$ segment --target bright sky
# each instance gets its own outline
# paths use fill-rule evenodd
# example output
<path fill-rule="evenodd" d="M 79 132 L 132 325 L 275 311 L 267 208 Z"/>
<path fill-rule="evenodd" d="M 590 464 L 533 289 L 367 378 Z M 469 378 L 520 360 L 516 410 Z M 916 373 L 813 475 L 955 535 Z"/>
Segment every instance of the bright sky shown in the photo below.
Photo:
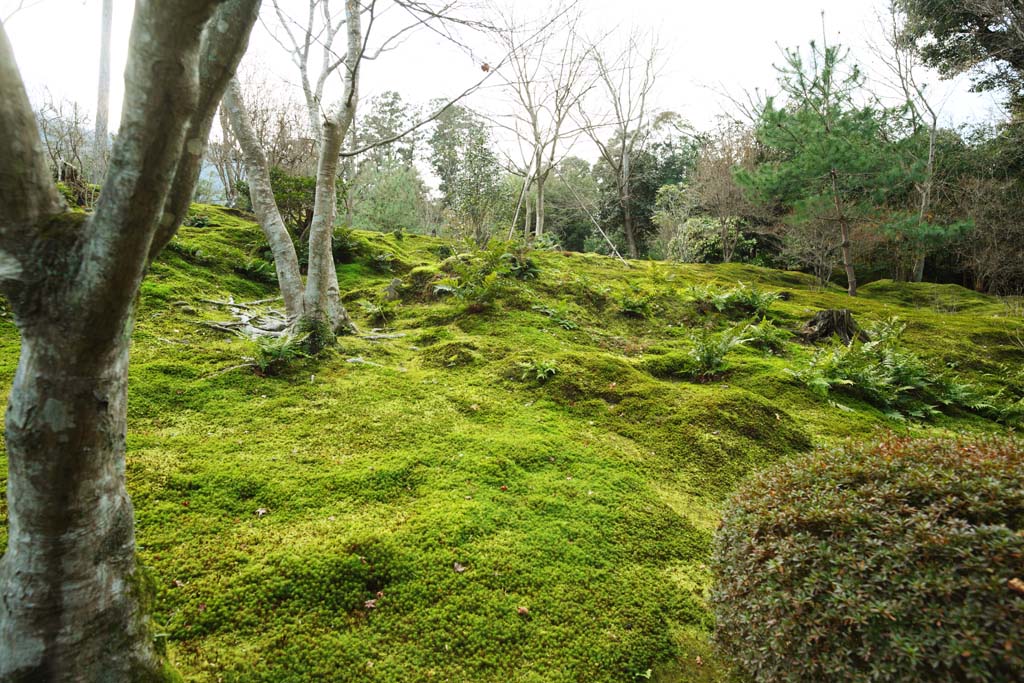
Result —
<path fill-rule="evenodd" d="M 830 42 L 850 46 L 854 55 L 872 74 L 871 57 L 866 44 L 880 33 L 874 13 L 883 8 L 886 0 L 787 0 L 775 3 L 762 0 L 579 0 L 584 14 L 584 30 L 593 34 L 632 27 L 658 34 L 665 60 L 654 97 L 655 108 L 677 111 L 699 128 L 707 128 L 729 105 L 720 92 L 737 94 L 757 88 L 774 92 L 775 74 L 772 64 L 780 61 L 780 48 L 800 46 L 822 35 L 822 10 Z M 47 89 L 53 97 L 78 101 L 94 112 L 99 50 L 100 0 L 26 0 L 26 6 L 5 24 L 31 97 L 38 102 Z M 434 98 L 455 95 L 481 77 L 480 61 L 499 62 L 502 50 L 477 38 L 468 38 L 474 53 L 472 57 L 431 31 L 421 31 L 373 64 L 363 73 L 362 94 L 365 98 L 386 90 L 397 90 L 407 102 L 425 103 Z M 940 82 L 931 78 L 934 96 L 943 106 L 944 123 L 976 122 L 999 116 L 998 99 L 992 95 L 968 94 L 966 81 Z M 132 0 L 114 0 L 113 74 L 111 120 L 118 121 Z M 256 26 L 248 58 L 282 82 L 295 82 L 294 68 L 263 26 Z M 552 3 L 541 0 L 497 0 L 522 16 L 538 16 Z M 475 94 L 471 104 L 487 109 L 503 106 L 491 87 Z M 285 0 L 285 6 L 294 5 L 294 16 L 302 16 L 306 0 Z M 4 17 L 20 0 L 0 0 L 0 17 Z M 265 15 L 270 19 L 269 2 L 265 2 Z"/>

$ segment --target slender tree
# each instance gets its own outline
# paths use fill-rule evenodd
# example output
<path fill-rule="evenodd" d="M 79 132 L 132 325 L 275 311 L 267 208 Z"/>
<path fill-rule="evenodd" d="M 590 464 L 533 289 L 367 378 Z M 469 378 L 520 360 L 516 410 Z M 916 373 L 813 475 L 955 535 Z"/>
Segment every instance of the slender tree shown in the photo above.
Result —
<path fill-rule="evenodd" d="M 101 161 L 107 153 L 109 129 L 110 68 L 111 38 L 113 11 L 113 0 L 102 0 L 101 23 L 101 36 L 99 74 L 97 94 L 97 108 L 94 143 L 97 161 Z"/>
<path fill-rule="evenodd" d="M 599 116 L 591 115 L 586 105 L 578 108 L 584 130 L 598 148 L 602 159 L 612 171 L 619 205 L 622 211 L 623 229 L 630 258 L 639 258 L 640 248 L 631 194 L 635 172 L 632 162 L 643 149 L 651 129 L 651 113 L 649 101 L 657 74 L 658 46 L 653 40 L 634 32 L 628 36 L 625 46 L 619 54 L 610 56 L 599 45 L 592 46 L 589 52 L 597 77 L 604 103 L 609 108 Z"/>
<path fill-rule="evenodd" d="M 519 27 L 513 16 L 506 17 L 504 30 L 498 33 L 509 56 L 506 83 L 514 106 L 509 116 L 496 117 L 502 126 L 514 133 L 524 159 L 522 172 L 532 190 L 535 208 L 533 234 L 538 237 L 544 234 L 546 214 L 545 199 L 546 184 L 554 168 L 570 150 L 575 139 L 581 132 L 571 119 L 582 99 L 593 86 L 593 79 L 588 68 L 590 47 L 580 38 L 577 27 L 580 16 L 574 5 L 556 7 L 553 14 L 555 18 L 547 22 L 547 29 L 539 32 Z"/>
<path fill-rule="evenodd" d="M 6 33 L 0 25 L 0 196 L 0 289 L 10 302 L 21 337 L 21 352 L 6 415 L 8 543 L 0 565 L 0 681 L 157 681 L 175 678 L 154 649 L 145 604 L 146 589 L 136 564 L 133 511 L 125 486 L 126 393 L 129 347 L 136 298 L 148 265 L 175 233 L 188 209 L 212 122 L 224 88 L 246 46 L 258 10 L 259 0 L 169 0 L 139 3 L 134 14 L 120 127 L 98 203 L 92 215 L 68 211 L 48 171 L 29 103 Z"/>

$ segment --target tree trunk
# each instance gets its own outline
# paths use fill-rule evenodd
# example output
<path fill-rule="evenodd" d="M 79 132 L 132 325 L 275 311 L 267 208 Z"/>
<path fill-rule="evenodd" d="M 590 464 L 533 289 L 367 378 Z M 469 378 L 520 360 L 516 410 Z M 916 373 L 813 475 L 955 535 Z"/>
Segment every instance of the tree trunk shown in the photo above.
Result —
<path fill-rule="evenodd" d="M 920 253 L 915 256 L 913 267 L 913 272 L 912 274 L 913 282 L 918 283 L 923 281 L 924 270 L 926 261 L 926 256 L 924 253 Z"/>
<path fill-rule="evenodd" d="M 848 283 L 847 290 L 849 295 L 854 298 L 857 294 L 857 282 L 854 267 L 852 262 L 851 247 L 849 232 L 849 228 L 845 221 L 840 221 L 840 227 L 842 240 L 841 247 L 842 260 Z"/>
<path fill-rule="evenodd" d="M 627 242 L 627 250 L 630 257 L 634 259 L 639 258 L 639 255 L 633 227 L 632 214 L 628 196 L 627 194 L 623 202 L 624 218 L 624 231 Z"/>
<path fill-rule="evenodd" d="M 304 298 L 304 310 L 299 326 L 310 335 L 310 349 L 315 351 L 332 342 L 336 335 L 347 331 L 352 327 L 347 313 L 341 304 L 335 265 L 333 260 L 332 241 L 337 198 L 335 185 L 341 141 L 345 133 L 335 120 L 324 123 L 322 134 L 322 146 L 318 167 L 314 206 L 314 217 L 309 230 L 309 242 L 307 276 Z"/>
<path fill-rule="evenodd" d="M 537 189 L 536 202 L 536 210 L 535 237 L 539 238 L 544 234 L 545 224 L 545 200 L 544 187 L 545 179 L 538 176 L 536 184 Z"/>
<path fill-rule="evenodd" d="M 729 223 L 728 218 L 720 217 L 719 220 L 721 232 L 723 262 L 727 263 L 731 262 L 734 251 L 734 243 L 731 239 Z"/>
<path fill-rule="evenodd" d="M 848 283 L 847 290 L 849 295 L 853 297 L 857 295 L 857 283 L 851 253 L 851 237 L 848 223 L 841 206 L 839 198 L 838 175 L 835 169 L 830 172 L 834 204 L 837 219 L 839 223 L 841 236 L 841 250 L 842 260 Z"/>
<path fill-rule="evenodd" d="M 295 323 L 304 313 L 303 284 L 296 250 L 282 218 L 274 196 L 267 163 L 254 132 L 242 98 L 237 80 L 232 79 L 224 93 L 223 108 L 227 113 L 232 130 L 242 150 L 252 206 L 263 233 L 271 247 L 279 285 L 284 301 L 286 313 L 289 323 Z"/>
<path fill-rule="evenodd" d="M 97 95 L 97 110 L 95 126 L 94 139 L 97 160 L 102 166 L 108 147 L 109 123 L 110 73 L 110 60 L 113 0 L 103 0 L 101 22 L 101 37 L 99 75 Z"/>
<path fill-rule="evenodd" d="M 148 588 L 136 563 L 132 507 L 125 488 L 126 392 L 132 312 L 147 263 L 173 235 L 189 204 L 217 102 L 244 49 L 258 10 L 258 0 L 169 0 L 137 4 L 126 71 L 125 107 L 99 202 L 91 216 L 67 211 L 46 168 L 35 120 L 1 22 L 0 32 L 0 177 L 0 287 L 10 304 L 21 336 L 21 356 L 8 401 L 6 421 L 8 532 L 7 550 L 0 562 L 0 681 L 156 681 L 176 679 L 154 648 L 147 615 Z"/>
<path fill-rule="evenodd" d="M 66 354 L 68 340 L 59 329 L 46 329 L 47 335 L 23 335 L 21 355 L 6 416 L 6 439 L 8 454 L 9 543 L 0 566 L 3 608 L 0 612 L 0 652 L 7 653 L 0 665 L 0 680 L 49 681 L 115 681 L 164 680 L 163 665 L 154 652 L 145 603 L 151 597 L 136 565 L 132 506 L 125 488 L 126 399 L 129 327 L 109 345 L 93 354 Z"/>

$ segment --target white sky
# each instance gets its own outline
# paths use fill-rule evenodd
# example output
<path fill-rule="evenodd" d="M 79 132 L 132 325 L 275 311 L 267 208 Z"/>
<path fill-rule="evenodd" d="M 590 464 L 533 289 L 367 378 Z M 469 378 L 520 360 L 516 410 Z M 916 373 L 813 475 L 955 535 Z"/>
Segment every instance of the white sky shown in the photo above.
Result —
<path fill-rule="evenodd" d="M 845 44 L 870 75 L 873 71 L 866 43 L 880 32 L 874 13 L 884 5 L 884 0 L 713 0 L 579 0 L 584 14 L 584 30 L 595 34 L 632 27 L 658 34 L 665 60 L 654 97 L 655 108 L 677 111 L 698 128 L 707 128 L 729 105 L 720 92 L 741 93 L 746 89 L 776 90 L 773 63 L 780 62 L 780 48 L 801 46 L 822 35 L 822 10 L 831 42 Z M 31 97 L 38 102 L 47 89 L 54 97 L 76 100 L 94 112 L 99 48 L 100 0 L 26 0 L 28 5 L 5 24 Z M 418 103 L 456 94 L 481 77 L 480 61 L 496 62 L 503 56 L 497 44 L 489 45 L 477 38 L 469 38 L 475 54 L 471 56 L 430 31 L 422 31 L 364 70 L 361 90 L 364 99 L 386 90 L 397 90 L 407 102 Z M 940 82 L 933 78 L 932 93 L 943 104 L 944 123 L 974 122 L 999 117 L 998 97 L 968 93 L 966 81 Z M 114 0 L 113 76 L 111 110 L 111 123 L 118 121 L 132 0 Z M 293 67 L 263 26 L 256 26 L 248 58 L 282 82 L 294 82 Z M 539 0 L 497 0 L 501 5 L 527 17 L 538 16 L 552 3 Z M 491 110 L 505 106 L 493 87 L 476 93 L 470 103 Z M 6 16 L 19 0 L 0 0 L 0 17 Z M 300 17 L 307 0 L 286 0 Z M 578 153 L 592 157 L 585 148 Z"/>

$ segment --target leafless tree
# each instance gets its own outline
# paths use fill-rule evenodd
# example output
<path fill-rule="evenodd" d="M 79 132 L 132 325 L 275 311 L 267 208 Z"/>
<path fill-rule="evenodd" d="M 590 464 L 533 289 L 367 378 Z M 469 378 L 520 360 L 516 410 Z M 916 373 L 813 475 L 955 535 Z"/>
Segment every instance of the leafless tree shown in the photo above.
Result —
<path fill-rule="evenodd" d="M 614 173 L 619 203 L 623 212 L 624 230 L 629 256 L 635 259 L 640 255 L 632 210 L 631 191 L 634 173 L 631 162 L 644 147 L 650 130 L 651 112 L 649 99 L 653 90 L 658 70 L 658 45 L 654 38 L 634 31 L 627 37 L 625 47 L 617 54 L 609 56 L 604 45 L 592 45 L 589 54 L 596 73 L 604 109 L 601 114 L 594 114 L 583 102 L 578 109 L 583 129 L 598 148 L 601 156 Z"/>
<path fill-rule="evenodd" d="M 223 189 L 225 204 L 232 207 L 237 206 L 239 191 L 239 182 L 244 178 L 244 168 L 241 151 L 228 123 L 226 112 L 223 106 L 217 111 L 221 134 L 219 139 L 209 141 L 207 152 L 207 160 L 214 168 Z"/>
<path fill-rule="evenodd" d="M 96 193 L 91 181 L 99 179 L 105 159 L 99 158 L 91 142 L 90 122 L 87 114 L 78 103 L 62 100 L 56 101 L 47 93 L 42 103 L 35 112 L 36 121 L 46 154 L 49 168 L 54 179 L 64 184 L 68 191 L 74 195 L 74 204 L 81 206 L 92 206 L 96 199 Z"/>
<path fill-rule="evenodd" d="M 96 210 L 90 214 L 69 212 L 47 168 L 46 155 L 5 29 L 0 29 L 0 197 L 0 290 L 11 304 L 21 336 L 21 352 L 6 415 L 8 542 L 0 566 L 0 681 L 163 681 L 174 677 L 155 651 L 145 603 L 145 587 L 136 567 L 133 510 L 125 486 L 126 393 L 129 346 L 135 303 L 146 267 L 172 237 L 186 214 L 198 175 L 207 138 L 222 91 L 245 49 L 259 0 L 168 0 L 137 4 L 125 76 L 126 90 L 120 127 Z"/>
<path fill-rule="evenodd" d="M 936 171 L 936 148 L 939 126 L 939 108 L 926 93 L 926 89 L 919 79 L 922 66 L 916 52 L 903 39 L 905 18 L 899 6 L 899 0 L 890 0 L 886 14 L 879 17 L 878 22 L 882 30 L 883 44 L 872 45 L 872 49 L 885 69 L 884 82 L 904 100 L 911 130 L 924 130 L 927 135 L 927 141 L 923 161 L 923 174 L 915 184 L 917 218 L 919 223 L 926 221 L 931 214 Z M 914 282 L 922 282 L 927 252 L 923 245 L 913 245 L 911 256 L 911 275 Z"/>
<path fill-rule="evenodd" d="M 747 127 L 737 124 L 724 124 L 701 145 L 694 171 L 690 191 L 695 205 L 719 223 L 723 262 L 731 262 L 739 238 L 738 219 L 759 215 L 764 212 L 758 205 L 748 200 L 734 177 L 735 170 L 742 168 L 751 169 L 755 166 L 757 150 L 753 132 Z"/>
<path fill-rule="evenodd" d="M 343 142 L 350 137 L 359 101 L 359 82 L 364 60 L 371 60 L 398 46 L 409 31 L 435 22 L 458 21 L 449 15 L 453 2 L 437 8 L 419 0 L 388 0 L 392 6 L 408 13 L 409 22 L 370 47 L 372 30 L 381 13 L 377 0 L 346 0 L 342 17 L 332 15 L 328 0 L 309 0 L 305 23 L 288 15 L 276 1 L 273 7 L 288 39 L 279 41 L 292 57 L 300 73 L 310 125 L 315 125 L 318 157 L 313 215 L 309 231 L 308 265 L 305 286 L 299 274 L 294 246 L 287 234 L 271 188 L 267 156 L 252 124 L 252 118 L 236 82 L 227 88 L 224 102 L 231 128 L 241 148 L 252 201 L 259 222 L 273 250 L 287 315 L 294 329 L 304 333 L 314 349 L 331 342 L 335 335 L 353 328 L 340 299 L 331 245 L 337 205 L 336 183 L 341 159 L 357 155 L 374 146 L 388 144 L 435 118 L 455 101 L 450 101 L 438 111 L 388 140 L 376 141 L 363 149 L 342 151 Z M 336 70 L 343 77 L 343 95 L 326 113 L 321 102 L 324 83 Z M 337 56 L 332 41 L 344 31 L 347 38 L 345 54 Z M 310 65 L 315 57 L 314 44 L 320 49 L 320 70 L 314 73 Z"/>
<path fill-rule="evenodd" d="M 582 133 L 571 117 L 582 99 L 594 85 L 589 68 L 591 47 L 583 41 L 577 29 L 581 17 L 575 3 L 556 7 L 543 32 L 518 26 L 514 16 L 509 14 L 504 17 L 504 28 L 498 34 L 509 57 L 506 81 L 514 103 L 514 111 L 511 115 L 495 117 L 499 124 L 514 133 L 524 162 L 516 165 L 533 193 L 535 222 L 533 233 L 538 237 L 544 233 L 545 217 L 545 185 L 553 169 L 570 150 L 573 140 Z"/>

